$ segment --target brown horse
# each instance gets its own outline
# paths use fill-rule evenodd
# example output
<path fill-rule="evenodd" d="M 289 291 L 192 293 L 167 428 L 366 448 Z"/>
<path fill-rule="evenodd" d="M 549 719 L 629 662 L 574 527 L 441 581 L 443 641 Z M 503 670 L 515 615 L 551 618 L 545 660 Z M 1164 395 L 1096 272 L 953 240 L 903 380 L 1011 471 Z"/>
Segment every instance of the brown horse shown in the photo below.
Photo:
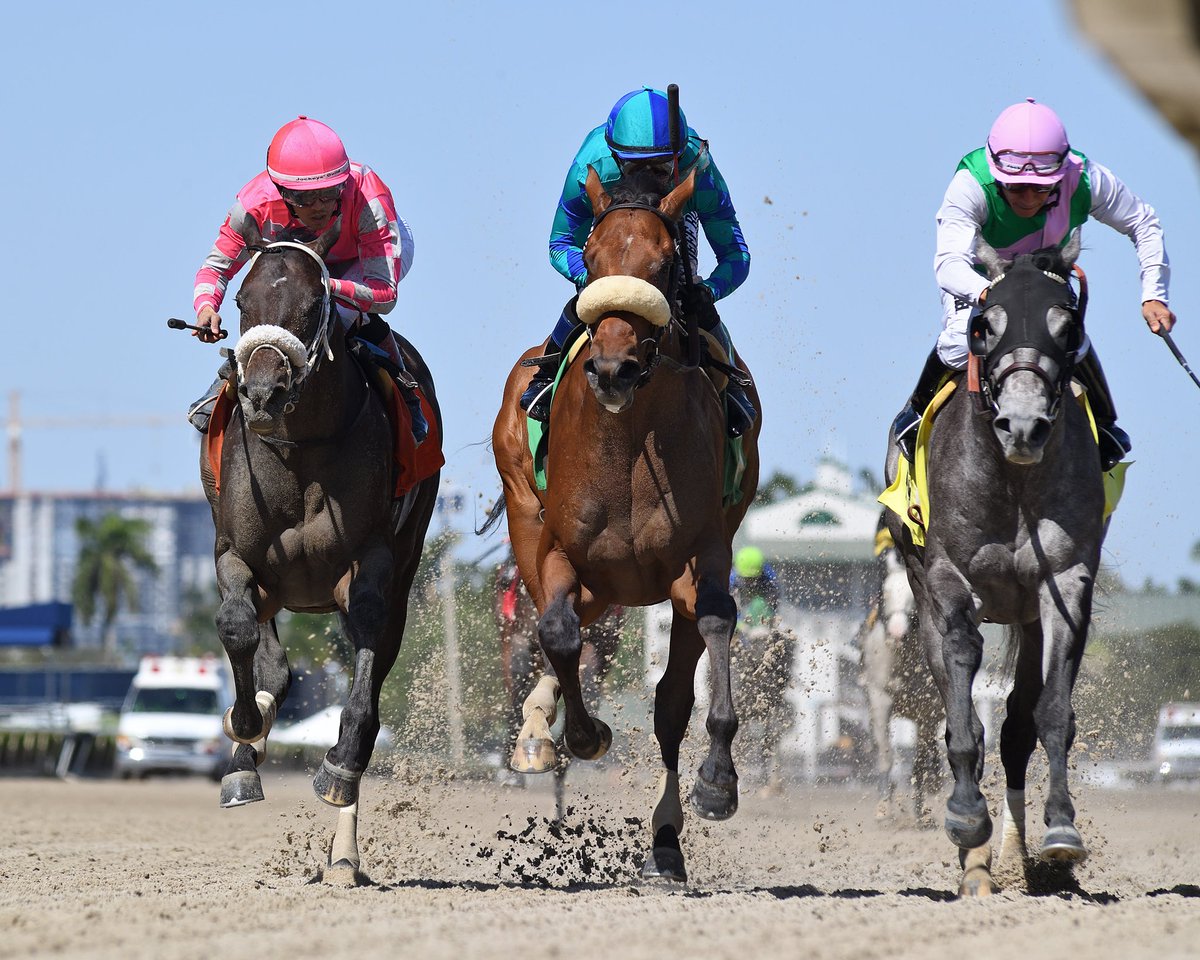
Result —
<path fill-rule="evenodd" d="M 556 756 L 548 732 L 560 691 L 565 709 L 564 743 L 574 757 L 599 758 L 611 742 L 609 727 L 589 715 L 579 683 L 580 627 L 596 621 L 610 605 L 645 606 L 670 598 L 674 607 L 668 666 L 655 695 L 655 728 L 664 768 L 652 821 L 653 847 L 642 876 L 686 879 L 678 835 L 684 825 L 678 778 L 679 750 L 694 702 L 693 679 L 699 657 L 707 648 L 710 658 L 709 748 L 690 796 L 694 810 L 707 819 L 722 820 L 736 812 L 738 792 L 731 747 L 737 724 L 730 687 L 730 646 L 737 610 L 729 591 L 732 538 L 755 494 L 758 479 L 757 424 L 742 437 L 745 469 L 729 506 L 723 500 L 725 464 L 724 413 L 719 392 L 703 369 L 684 361 L 687 349 L 671 308 L 679 269 L 678 222 L 694 190 L 694 172 L 674 190 L 641 174 L 622 178 L 608 194 L 592 169 L 586 187 L 596 220 L 583 252 L 589 279 L 576 308 L 589 333 L 577 360 L 563 372 L 551 410 L 546 490 L 538 490 L 520 398 L 531 370 L 518 364 L 509 376 L 493 434 L 493 449 L 505 492 L 488 519 L 494 523 L 507 508 L 510 537 L 523 579 L 540 612 L 539 640 L 555 676 L 543 678 L 525 706 L 526 725 L 513 768 L 534 773 L 552 769 Z"/>
<path fill-rule="evenodd" d="M 337 614 L 356 651 L 352 686 L 341 716 L 339 737 L 314 777 L 314 789 L 321 800 L 341 809 L 325 879 L 355 880 L 359 865 L 356 830 L 359 781 L 370 760 L 380 727 L 378 704 L 381 687 L 398 654 L 406 622 L 409 595 L 440 481 L 437 470 L 394 500 L 393 434 L 383 403 L 350 353 L 328 296 L 328 272 L 322 260 L 337 233 L 333 227 L 311 246 L 281 241 L 261 248 L 238 293 L 242 334 L 236 352 L 238 400 L 221 444 L 219 489 L 205 450 L 201 457 L 201 476 L 215 521 L 217 579 L 222 601 L 215 622 L 232 667 L 236 700 L 225 718 L 225 733 L 236 743 L 232 763 L 222 782 L 221 805 L 228 808 L 264 799 L 258 771 L 272 723 L 290 685 L 290 670 L 273 621 L 280 609 Z M 416 351 L 402 340 L 406 361 L 439 423 L 432 379 Z"/>

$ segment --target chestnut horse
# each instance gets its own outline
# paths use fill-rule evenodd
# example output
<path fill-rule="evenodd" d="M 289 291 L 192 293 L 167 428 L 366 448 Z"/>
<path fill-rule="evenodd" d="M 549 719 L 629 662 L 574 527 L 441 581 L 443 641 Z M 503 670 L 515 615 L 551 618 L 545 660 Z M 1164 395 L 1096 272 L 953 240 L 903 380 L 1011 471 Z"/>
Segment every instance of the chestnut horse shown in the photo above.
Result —
<path fill-rule="evenodd" d="M 504 489 L 485 530 L 507 509 L 509 532 L 521 575 L 539 611 L 538 639 L 555 676 L 544 676 L 524 706 L 526 724 L 512 766 L 522 772 L 552 770 L 557 758 L 549 733 L 560 692 L 565 710 L 564 744 L 574 757 L 596 760 L 611 744 L 610 728 L 589 714 L 579 681 L 580 628 L 599 619 L 610 605 L 643 606 L 670 599 L 674 607 L 668 667 L 656 690 L 654 723 L 664 768 L 652 820 L 653 846 L 642 875 L 682 881 L 687 877 L 677 837 L 684 824 L 678 777 L 680 747 L 694 703 L 693 679 L 699 657 L 707 649 L 710 659 L 709 747 L 690 796 L 694 810 L 708 820 L 724 820 L 736 811 L 739 791 L 730 747 L 738 725 L 730 688 L 730 646 L 737 610 L 729 591 L 732 538 L 756 492 L 758 478 L 757 423 L 741 437 L 745 464 L 736 495 L 724 498 L 726 444 L 721 396 L 706 372 L 690 362 L 672 304 L 679 270 L 678 222 L 694 190 L 694 172 L 675 189 L 641 173 L 621 179 L 608 194 L 592 169 L 585 185 L 596 221 L 583 251 L 589 279 L 576 308 L 588 334 L 578 357 L 563 373 L 551 408 L 545 490 L 537 487 L 524 414 L 517 403 L 530 378 L 530 369 L 518 363 L 509 376 L 493 433 L 493 450 Z M 538 356 L 541 347 L 528 350 L 522 359 Z"/>
<path fill-rule="evenodd" d="M 341 717 L 338 741 L 328 752 L 312 783 L 319 799 L 341 809 L 325 880 L 358 881 L 357 808 L 360 780 L 370 760 L 379 730 L 379 690 L 398 655 L 408 613 L 408 599 L 437 495 L 438 472 L 418 482 L 400 500 L 394 499 L 393 432 L 383 403 L 350 353 L 328 293 L 328 271 L 322 259 L 338 235 L 336 226 L 310 245 L 282 241 L 263 246 L 257 234 L 245 239 L 259 250 L 236 297 L 242 320 L 236 355 L 238 399 L 221 446 L 219 489 L 205 449 L 200 456 L 201 476 L 216 526 L 216 573 L 222 601 L 215 622 L 232 667 L 236 701 L 224 720 L 225 733 L 235 742 L 233 761 L 221 784 L 221 807 L 235 807 L 264 798 L 258 771 L 278 706 L 286 697 L 292 677 L 273 619 L 280 610 L 339 614 L 344 631 L 356 647 L 353 680 Z M 408 367 L 440 424 L 431 375 L 414 348 L 398 337 Z"/>

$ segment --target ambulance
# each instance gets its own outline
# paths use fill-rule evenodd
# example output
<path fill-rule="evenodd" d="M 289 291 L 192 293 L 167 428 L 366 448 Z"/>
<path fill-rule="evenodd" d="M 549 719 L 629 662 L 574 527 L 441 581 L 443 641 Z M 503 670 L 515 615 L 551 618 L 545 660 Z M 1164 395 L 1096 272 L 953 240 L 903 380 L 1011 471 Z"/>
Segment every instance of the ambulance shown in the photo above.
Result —
<path fill-rule="evenodd" d="M 1164 782 L 1171 779 L 1200 777 L 1200 703 L 1173 702 L 1165 704 L 1160 708 L 1154 741 L 1154 757 L 1158 779 Z"/>
<path fill-rule="evenodd" d="M 230 674 L 224 659 L 212 656 L 200 657 L 146 656 L 141 660 L 120 714 L 116 741 L 115 774 L 124 779 L 141 778 L 153 773 L 188 773 L 205 775 L 219 781 L 228 762 L 230 746 L 222 731 L 222 716 L 233 700 Z"/>

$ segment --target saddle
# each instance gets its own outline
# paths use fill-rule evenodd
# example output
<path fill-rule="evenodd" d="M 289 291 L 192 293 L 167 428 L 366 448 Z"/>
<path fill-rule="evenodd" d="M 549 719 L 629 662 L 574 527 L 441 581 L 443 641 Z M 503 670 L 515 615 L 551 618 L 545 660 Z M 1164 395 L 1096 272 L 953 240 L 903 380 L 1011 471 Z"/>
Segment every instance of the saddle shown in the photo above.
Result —
<path fill-rule="evenodd" d="M 876 500 L 898 516 L 908 529 L 915 545 L 923 548 L 931 511 L 928 483 L 928 452 L 933 423 L 937 415 L 949 400 L 963 378 L 963 374 L 947 374 L 930 404 L 923 412 L 915 443 L 913 465 L 902 455 L 898 458 L 897 473 L 892 483 Z M 1115 510 L 1123 494 L 1125 473 L 1131 463 L 1122 461 L 1102 475 L 1105 497 L 1103 518 L 1107 519 Z M 1087 415 L 1093 439 L 1099 438 L 1096 422 L 1087 394 L 1076 381 L 1072 381 L 1072 393 Z"/>
<path fill-rule="evenodd" d="M 740 484 L 746 464 L 741 437 L 733 438 L 725 436 L 723 502 L 726 507 L 740 502 L 742 495 Z M 711 332 L 700 330 L 708 354 L 702 354 L 701 366 L 719 394 L 726 389 L 729 373 L 741 374 L 731 365 L 729 356 L 721 342 Z M 547 481 L 546 464 L 549 442 L 549 423 L 526 416 L 529 447 L 533 458 L 535 482 L 539 490 L 545 490 Z M 574 361 L 586 341 L 587 326 L 581 323 L 574 327 L 565 339 L 563 349 L 557 356 L 558 368 L 550 389 L 550 408 L 559 384 L 566 371 Z M 555 354 L 523 361 L 523 365 L 542 365 L 555 362 Z"/>
<path fill-rule="evenodd" d="M 396 382 L 388 372 L 376 364 L 362 359 L 352 352 L 367 381 L 383 402 L 393 434 L 393 452 L 394 498 L 400 499 L 419 482 L 437 472 L 445 463 L 439 428 L 431 407 L 417 384 L 413 385 L 429 428 L 429 434 L 418 448 L 411 430 L 411 414 Z M 221 483 L 221 461 L 224 437 L 233 413 L 237 406 L 236 389 L 232 381 L 227 380 L 217 397 L 204 441 L 216 491 L 219 496 Z"/>

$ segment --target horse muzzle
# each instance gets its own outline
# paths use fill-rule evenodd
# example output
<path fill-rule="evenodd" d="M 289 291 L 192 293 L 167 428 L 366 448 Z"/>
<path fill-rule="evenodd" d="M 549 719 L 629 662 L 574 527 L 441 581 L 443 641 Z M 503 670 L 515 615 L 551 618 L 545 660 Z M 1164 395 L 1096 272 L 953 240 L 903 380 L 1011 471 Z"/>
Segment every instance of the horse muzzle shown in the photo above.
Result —
<path fill-rule="evenodd" d="M 642 374 L 642 366 L 632 359 L 613 360 L 605 358 L 589 357 L 584 364 L 584 371 L 589 385 L 599 403 L 611 413 L 621 413 L 632 405 L 635 391 Z"/>
<path fill-rule="evenodd" d="M 1003 412 L 994 419 L 993 427 L 1007 462 L 1015 465 L 1028 466 L 1035 465 L 1041 462 L 1054 422 L 1046 416 L 1016 415 L 1006 416 Z"/>
<path fill-rule="evenodd" d="M 242 387 L 240 401 L 245 422 L 248 428 L 258 435 L 270 435 L 278 429 L 284 416 L 295 408 L 290 393 L 284 386 L 277 384 L 270 387 L 257 388 L 253 385 Z"/>

